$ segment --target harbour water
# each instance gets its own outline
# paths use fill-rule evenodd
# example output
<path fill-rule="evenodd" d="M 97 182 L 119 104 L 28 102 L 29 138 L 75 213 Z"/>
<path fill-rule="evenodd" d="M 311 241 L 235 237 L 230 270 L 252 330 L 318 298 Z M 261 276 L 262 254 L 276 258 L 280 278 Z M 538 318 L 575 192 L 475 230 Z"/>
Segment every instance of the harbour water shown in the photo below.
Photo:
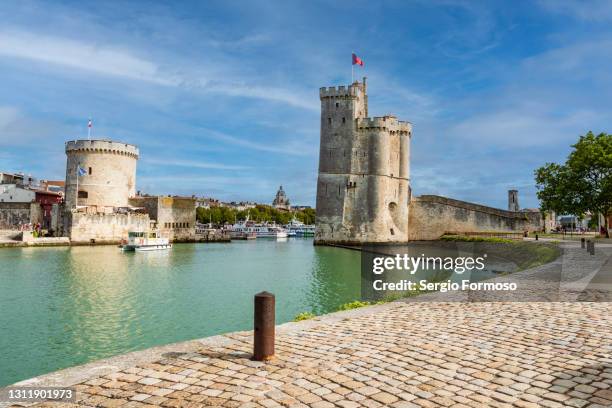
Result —
<path fill-rule="evenodd" d="M 60 369 L 127 352 L 170 343 L 252 328 L 253 295 L 263 289 L 276 294 L 277 323 L 289 322 L 300 312 L 311 312 L 318 315 L 337 310 L 340 305 L 361 298 L 361 254 L 357 251 L 338 248 L 313 246 L 312 239 L 280 239 L 239 240 L 228 244 L 175 244 L 171 250 L 140 253 L 122 252 L 115 246 L 91 246 L 1 249 L 0 257 L 0 386 Z M 458 252 L 427 244 L 411 246 L 411 252 L 447 256 Z M 487 270 L 478 280 L 492 276 L 493 272 Z M 501 270 L 509 270 L 502 264 Z"/>
<path fill-rule="evenodd" d="M 277 323 L 290 321 L 300 312 L 309 311 L 320 314 L 336 310 L 340 304 L 360 298 L 360 254 L 356 251 L 325 247 L 314 247 L 311 239 L 292 239 L 281 241 L 260 239 L 253 241 L 235 241 L 230 244 L 176 244 L 172 250 L 143 253 L 122 253 L 116 246 L 99 246 L 1 249 L 0 255 L 0 386 L 59 369 L 134 350 L 222 333 L 251 328 L 253 294 L 263 290 L 273 291 L 277 299 Z"/>

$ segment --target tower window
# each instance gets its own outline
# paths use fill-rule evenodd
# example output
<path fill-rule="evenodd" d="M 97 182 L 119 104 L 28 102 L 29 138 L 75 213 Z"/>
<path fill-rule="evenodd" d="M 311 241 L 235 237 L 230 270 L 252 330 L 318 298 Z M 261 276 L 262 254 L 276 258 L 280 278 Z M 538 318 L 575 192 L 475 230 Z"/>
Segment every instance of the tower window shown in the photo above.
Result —
<path fill-rule="evenodd" d="M 78 198 L 84 198 L 84 199 L 88 198 L 88 192 L 86 191 L 78 191 Z"/>
<path fill-rule="evenodd" d="M 92 167 L 89 167 L 88 170 L 88 174 L 91 175 L 92 173 Z"/>
<path fill-rule="evenodd" d="M 339 107 L 339 103 L 337 101 L 335 105 L 337 109 Z"/>
<path fill-rule="evenodd" d="M 343 125 L 346 121 L 344 116 L 342 119 L 342 120 Z"/>
<path fill-rule="evenodd" d="M 328 119 L 328 124 L 331 125 L 332 124 L 332 120 L 330 116 Z"/>

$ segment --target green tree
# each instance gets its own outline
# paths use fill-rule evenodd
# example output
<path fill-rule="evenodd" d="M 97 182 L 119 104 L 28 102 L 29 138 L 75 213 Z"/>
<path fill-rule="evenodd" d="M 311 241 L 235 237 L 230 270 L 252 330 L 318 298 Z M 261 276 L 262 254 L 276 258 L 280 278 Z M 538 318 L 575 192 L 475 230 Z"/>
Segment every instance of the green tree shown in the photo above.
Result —
<path fill-rule="evenodd" d="M 572 151 L 564 164 L 548 163 L 535 171 L 535 179 L 542 210 L 553 210 L 560 214 L 572 214 L 582 217 L 588 212 L 594 215 L 600 213 L 605 215 L 606 223 L 606 236 L 608 236 L 607 216 L 612 212 L 612 135 L 601 133 L 595 136 L 591 131 L 580 137 L 579 141 L 572 146 Z"/>
<path fill-rule="evenodd" d="M 233 224 L 239 220 L 244 220 L 248 217 L 252 220 L 258 222 L 273 222 L 283 225 L 288 223 L 294 216 L 299 220 L 307 224 L 314 224 L 315 220 L 315 209 L 306 209 L 294 212 L 282 211 L 267 205 L 258 205 L 253 208 L 247 210 L 239 211 L 230 207 L 217 207 L 205 208 L 201 207 L 196 209 L 196 217 L 198 222 L 203 223 L 207 223 L 211 222 L 218 225 L 229 224 Z"/>

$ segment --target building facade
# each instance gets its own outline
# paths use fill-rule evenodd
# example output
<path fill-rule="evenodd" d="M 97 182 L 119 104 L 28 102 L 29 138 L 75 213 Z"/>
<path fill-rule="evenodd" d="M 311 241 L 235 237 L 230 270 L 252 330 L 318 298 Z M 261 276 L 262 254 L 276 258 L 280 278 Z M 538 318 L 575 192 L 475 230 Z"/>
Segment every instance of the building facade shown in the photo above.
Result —
<path fill-rule="evenodd" d="M 153 227 L 158 229 L 161 233 L 172 241 L 182 241 L 187 242 L 194 241 L 196 237 L 196 198 L 192 197 L 146 196 L 139 196 L 130 198 L 129 202 L 131 206 L 143 209 L 155 223 Z"/>
<path fill-rule="evenodd" d="M 320 88 L 321 112 L 319 169 L 317 186 L 316 211 L 317 216 L 315 242 L 319 244 L 332 243 L 358 244 L 369 243 L 404 242 L 408 240 L 408 214 L 410 195 L 410 142 L 413 128 L 410 123 L 398 120 L 395 116 L 368 117 L 368 101 L 366 79 L 361 82 L 356 82 L 348 86 Z"/>
<path fill-rule="evenodd" d="M 149 229 L 150 220 L 147 214 L 137 212 L 129 208 L 129 198 L 135 195 L 136 179 L 136 168 L 139 152 L 137 146 L 112 140 L 77 140 L 65 142 L 66 157 L 65 202 L 59 216 L 54 217 L 58 225 L 59 234 L 69 237 L 72 243 L 112 243 L 127 239 L 129 231 L 145 231 Z"/>

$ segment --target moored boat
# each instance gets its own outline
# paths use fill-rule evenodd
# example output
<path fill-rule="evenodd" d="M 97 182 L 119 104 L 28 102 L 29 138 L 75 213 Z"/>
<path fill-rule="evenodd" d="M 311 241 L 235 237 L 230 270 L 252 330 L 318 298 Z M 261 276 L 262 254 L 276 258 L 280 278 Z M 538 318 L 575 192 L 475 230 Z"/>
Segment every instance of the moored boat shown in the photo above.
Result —
<path fill-rule="evenodd" d="M 284 227 L 288 232 L 288 236 L 303 237 L 310 237 L 314 236 L 315 226 L 313 225 L 307 225 L 300 221 L 294 218 Z"/>
<path fill-rule="evenodd" d="M 285 229 L 275 224 L 261 223 L 256 223 L 248 219 L 238 222 L 231 227 L 231 231 L 232 236 L 239 236 L 243 235 L 250 236 L 254 235 L 258 238 L 286 238 L 288 235 Z"/>
<path fill-rule="evenodd" d="M 127 243 L 121 246 L 122 251 L 136 251 L 140 252 L 147 251 L 164 250 L 172 248 L 172 245 L 167 237 L 162 237 L 159 231 L 150 231 L 146 232 L 138 231 L 129 231 Z"/>

